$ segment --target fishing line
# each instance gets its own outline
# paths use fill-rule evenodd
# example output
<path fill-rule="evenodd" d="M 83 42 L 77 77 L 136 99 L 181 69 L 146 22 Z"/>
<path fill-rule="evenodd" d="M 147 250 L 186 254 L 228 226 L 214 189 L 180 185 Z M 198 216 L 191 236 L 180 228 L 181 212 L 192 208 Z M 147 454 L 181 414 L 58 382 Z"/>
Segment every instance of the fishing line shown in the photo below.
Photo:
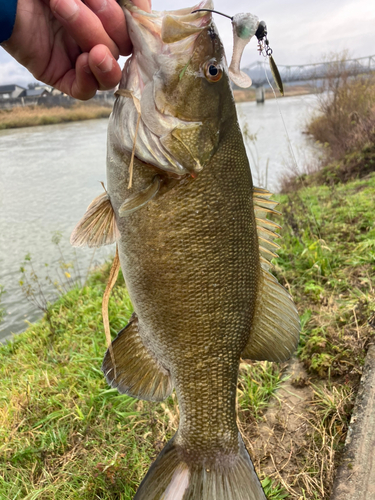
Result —
<path fill-rule="evenodd" d="M 263 67 L 267 81 L 272 90 L 273 93 L 276 101 L 278 110 L 280 115 L 287 138 L 289 148 L 297 173 L 299 169 L 295 154 L 293 149 L 292 144 L 286 125 L 281 109 L 279 105 L 278 98 L 274 89 L 268 77 L 266 69 L 265 60 L 263 66 Z"/>

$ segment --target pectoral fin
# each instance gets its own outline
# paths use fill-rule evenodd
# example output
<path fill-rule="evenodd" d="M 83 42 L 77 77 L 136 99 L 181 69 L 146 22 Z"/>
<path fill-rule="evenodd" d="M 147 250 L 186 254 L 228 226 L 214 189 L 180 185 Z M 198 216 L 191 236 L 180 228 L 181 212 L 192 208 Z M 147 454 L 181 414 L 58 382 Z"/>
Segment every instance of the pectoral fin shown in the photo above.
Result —
<path fill-rule="evenodd" d="M 71 234 L 70 242 L 73 246 L 82 247 L 80 246 L 97 247 L 113 243 L 119 239 L 120 235 L 118 230 L 112 205 L 107 191 L 94 199 L 87 209 L 86 213 L 78 223 Z"/>
<path fill-rule="evenodd" d="M 135 211 L 146 205 L 150 201 L 153 199 L 158 192 L 160 188 L 161 180 L 159 175 L 154 177 L 154 178 L 152 183 L 145 189 L 128 198 L 120 207 L 119 212 L 120 217 L 125 217 Z"/>
<path fill-rule="evenodd" d="M 268 270 L 272 266 L 271 262 L 272 258 L 278 256 L 275 252 L 279 246 L 273 241 L 280 236 L 273 231 L 280 226 L 266 218 L 268 213 L 280 213 L 275 210 L 276 202 L 270 199 L 271 193 L 264 189 L 254 187 L 253 199 L 256 218 L 261 266 L 261 274 L 253 324 L 248 343 L 242 354 L 243 359 L 278 361 L 284 361 L 290 358 L 298 343 L 300 328 L 299 316 L 295 304 L 287 291 Z"/>
<path fill-rule="evenodd" d="M 169 371 L 165 369 L 152 353 L 146 348 L 139 334 L 137 317 L 134 313 L 128 324 L 118 335 L 112 343 L 112 351 L 115 362 L 114 366 L 109 348 L 107 351 L 102 366 L 108 384 L 117 389 L 120 393 L 124 393 L 130 396 L 150 401 L 161 401 L 170 395 L 173 389 Z"/>

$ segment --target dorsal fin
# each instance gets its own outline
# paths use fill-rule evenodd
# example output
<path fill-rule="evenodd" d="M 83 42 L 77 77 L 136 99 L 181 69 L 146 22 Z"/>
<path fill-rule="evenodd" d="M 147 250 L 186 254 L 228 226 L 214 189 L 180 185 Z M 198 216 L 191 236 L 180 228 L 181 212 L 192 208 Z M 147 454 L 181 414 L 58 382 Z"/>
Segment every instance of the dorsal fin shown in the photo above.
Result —
<path fill-rule="evenodd" d="M 106 191 L 91 202 L 84 215 L 78 223 L 71 234 L 70 243 L 74 246 L 81 247 L 79 246 L 98 247 L 113 243 L 119 239 L 120 235 L 118 230 L 112 205 L 109 196 Z"/>
<path fill-rule="evenodd" d="M 297 309 L 291 297 L 287 291 L 268 270 L 272 266 L 271 262 L 272 258 L 277 257 L 275 250 L 280 247 L 273 241 L 281 236 L 272 230 L 281 227 L 266 217 L 268 213 L 279 213 L 273 208 L 278 204 L 270 199 L 272 195 L 268 190 L 254 187 L 253 194 L 254 208 L 256 217 L 261 267 L 261 273 L 253 324 L 248 343 L 242 354 L 243 359 L 278 361 L 285 361 L 290 357 L 298 344 L 300 325 Z"/>
<path fill-rule="evenodd" d="M 253 200 L 256 219 L 258 237 L 261 260 L 261 265 L 263 269 L 268 270 L 272 267 L 271 260 L 278 256 L 276 252 L 279 247 L 279 245 L 273 241 L 281 236 L 273 230 L 281 227 L 266 217 L 270 213 L 281 215 L 275 208 L 278 204 L 277 202 L 271 199 L 272 193 L 265 189 L 254 187 L 253 190 Z"/>

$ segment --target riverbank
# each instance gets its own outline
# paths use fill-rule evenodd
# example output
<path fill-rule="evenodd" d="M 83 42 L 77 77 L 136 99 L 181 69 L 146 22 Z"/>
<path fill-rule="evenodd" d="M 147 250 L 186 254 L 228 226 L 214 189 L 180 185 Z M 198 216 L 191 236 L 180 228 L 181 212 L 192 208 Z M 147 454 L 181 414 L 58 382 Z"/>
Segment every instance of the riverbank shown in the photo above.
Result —
<path fill-rule="evenodd" d="M 368 323 L 375 305 L 375 231 L 373 215 L 373 194 L 375 190 L 375 174 L 362 179 L 326 186 L 305 187 L 296 192 L 280 196 L 282 214 L 282 246 L 275 270 L 278 279 L 293 293 L 302 321 L 302 334 L 297 356 L 307 375 L 289 380 L 296 387 L 308 387 L 312 398 L 305 402 L 298 435 L 288 435 L 288 429 L 276 429 L 275 439 L 282 435 L 291 442 L 287 460 L 282 458 L 281 447 L 258 433 L 273 394 L 285 383 L 282 379 L 286 365 L 262 362 L 242 366 L 239 384 L 239 413 L 240 425 L 266 488 L 269 500 L 329 498 L 336 467 L 343 447 L 368 345 L 374 341 L 374 330 Z M 109 389 L 100 370 L 105 344 L 101 315 L 101 299 L 109 270 L 108 264 L 95 273 L 84 288 L 71 290 L 50 307 L 48 315 L 41 321 L 31 325 L 25 333 L 16 336 L 13 342 L 0 348 L 0 473 L 0 498 L 29 499 L 131 499 L 150 463 L 175 431 L 178 423 L 178 407 L 174 396 L 161 404 L 140 402 Z M 113 335 L 122 328 L 131 314 L 132 309 L 122 278 L 115 287 L 110 303 L 110 320 Z M 255 439 L 259 448 L 252 448 Z"/>
<path fill-rule="evenodd" d="M 105 106 L 96 104 L 93 102 L 78 102 L 70 107 L 54 106 L 56 107 L 32 106 L 18 106 L 11 109 L 0 110 L 0 130 L 15 128 L 27 127 L 77 121 L 101 118 L 108 118 L 112 110 L 112 106 Z M 315 92 L 311 86 L 306 85 L 302 86 L 285 86 L 285 97 L 305 95 Z M 237 103 L 255 101 L 255 89 L 251 88 L 242 90 L 234 90 L 234 96 Z M 265 94 L 265 99 L 273 99 L 274 95 L 271 89 L 266 89 Z"/>
<path fill-rule="evenodd" d="M 308 84 L 303 85 L 284 85 L 284 97 L 303 96 L 303 95 L 314 94 L 317 92 L 317 88 L 315 86 Z M 233 92 L 236 103 L 256 101 L 256 91 L 254 87 L 251 87 L 247 89 L 235 89 Z M 265 88 L 265 100 L 274 99 L 274 94 L 272 88 Z M 277 97 L 282 97 L 278 91 L 279 90 L 275 90 Z"/>
<path fill-rule="evenodd" d="M 41 106 L 33 106 L 17 107 L 7 110 L 0 110 L 0 130 L 25 127 L 54 124 L 68 122 L 102 118 L 108 118 L 112 110 L 112 106 L 106 106 L 94 104 L 86 104 L 78 102 L 71 107 L 53 107 L 49 108 Z"/>

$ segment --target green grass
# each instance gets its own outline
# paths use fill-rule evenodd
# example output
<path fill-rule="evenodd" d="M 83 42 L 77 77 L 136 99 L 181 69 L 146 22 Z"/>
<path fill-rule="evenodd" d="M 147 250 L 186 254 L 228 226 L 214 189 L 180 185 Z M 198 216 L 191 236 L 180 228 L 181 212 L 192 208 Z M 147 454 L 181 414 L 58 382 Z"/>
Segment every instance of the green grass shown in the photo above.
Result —
<path fill-rule="evenodd" d="M 147 403 L 135 400 L 108 387 L 100 369 L 103 356 L 106 349 L 101 316 L 101 302 L 109 265 L 93 274 L 87 286 L 82 289 L 75 288 L 64 295 L 49 309 L 48 318 L 30 326 L 26 332 L 15 337 L 13 342 L 0 347 L 0 374 L 2 381 L 0 392 L 0 498 L 19 499 L 131 499 L 150 464 L 178 427 L 178 410 L 175 395 L 162 404 Z M 253 382 L 246 376 L 242 376 L 240 404 L 256 418 L 260 408 L 264 408 L 276 385 L 277 374 L 270 377 L 270 369 L 261 365 L 257 374 L 255 366 L 252 371 L 256 376 L 258 387 L 267 386 L 271 377 L 273 385 L 261 395 L 257 395 L 252 404 Z M 121 277 L 111 296 L 110 311 L 112 334 L 116 334 L 130 317 L 133 310 Z M 277 500 L 282 499 L 282 487 L 265 479 L 270 499 Z"/>
<path fill-rule="evenodd" d="M 291 286 L 293 295 L 301 313 L 303 326 L 299 350 L 299 355 L 311 373 L 322 377 L 346 375 L 359 370 L 364 361 L 366 345 L 373 334 L 367 323 L 371 313 L 375 308 L 375 239 L 374 208 L 375 174 L 367 178 L 344 184 L 304 188 L 295 193 L 281 196 L 282 208 L 284 213 L 283 230 L 283 243 L 276 269 L 279 279 L 287 286 Z"/>
<path fill-rule="evenodd" d="M 0 349 L 0 499 L 93 499 L 130 500 L 150 464 L 178 427 L 178 407 L 174 395 L 162 404 L 145 403 L 117 393 L 106 385 L 100 366 L 106 348 L 101 317 L 101 300 L 109 270 L 108 265 L 93 274 L 85 288 L 71 290 L 50 307 L 45 319 L 29 326 L 28 330 Z M 315 385 L 313 426 L 308 447 L 321 464 L 326 453 L 333 455 L 342 446 L 368 343 L 375 333 L 366 322 L 375 307 L 375 233 L 373 203 L 375 176 L 342 185 L 311 187 L 281 197 L 283 213 L 283 234 L 282 247 L 275 271 L 280 281 L 291 290 L 300 311 L 303 326 L 298 355 L 305 365 Z M 247 424 L 261 419 L 274 392 L 281 384 L 282 366 L 261 361 L 241 368 L 239 383 L 239 419 Z M 121 277 L 112 294 L 110 305 L 110 319 L 113 336 L 126 324 L 133 311 Z M 266 477 L 262 479 L 269 500 L 289 498 L 280 483 Z M 323 481 L 329 486 L 335 465 L 331 461 L 323 470 Z M 322 470 L 304 463 L 305 473 L 314 478 Z M 320 487 L 309 492 L 310 498 L 324 498 Z M 293 497 L 303 499 L 305 494 L 300 487 L 301 495 Z"/>

